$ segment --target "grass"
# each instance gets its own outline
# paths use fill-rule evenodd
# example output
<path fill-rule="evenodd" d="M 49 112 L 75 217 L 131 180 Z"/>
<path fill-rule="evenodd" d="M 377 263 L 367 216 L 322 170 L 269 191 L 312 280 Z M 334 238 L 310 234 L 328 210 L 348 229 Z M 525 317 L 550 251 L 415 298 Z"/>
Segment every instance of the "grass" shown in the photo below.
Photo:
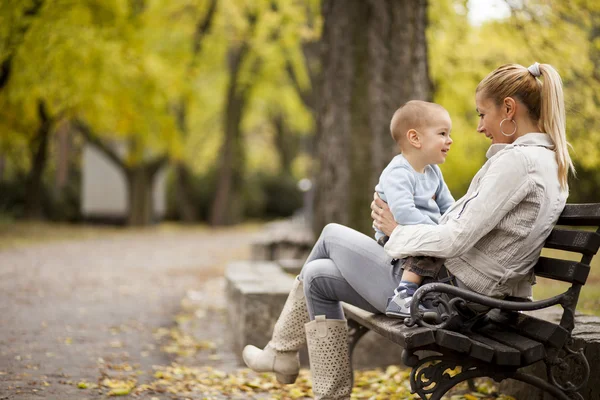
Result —
<path fill-rule="evenodd" d="M 596 255 L 591 264 L 591 270 L 586 283 L 582 289 L 578 303 L 577 311 L 587 314 L 600 316 L 600 255 Z M 537 300 L 548 298 L 566 291 L 570 285 L 566 283 L 556 281 L 543 278 L 537 278 L 538 283 L 534 287 L 534 298 Z M 581 256 L 577 253 L 573 253 L 557 250 L 544 249 L 542 253 L 543 256 L 555 258 L 562 258 L 580 261 Z"/>

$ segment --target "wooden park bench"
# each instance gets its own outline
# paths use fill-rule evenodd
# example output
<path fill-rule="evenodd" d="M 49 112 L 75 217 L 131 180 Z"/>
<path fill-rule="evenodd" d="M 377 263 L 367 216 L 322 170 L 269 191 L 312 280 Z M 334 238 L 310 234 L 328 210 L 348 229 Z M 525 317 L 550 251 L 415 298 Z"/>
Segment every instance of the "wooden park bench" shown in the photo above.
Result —
<path fill-rule="evenodd" d="M 432 283 L 424 285 L 416 291 L 411 308 L 411 318 L 404 321 L 370 313 L 353 306 L 343 304 L 350 328 L 351 352 L 363 334 L 370 329 L 403 347 L 402 360 L 405 365 L 412 367 L 410 378 L 411 390 L 422 398 L 439 399 L 458 383 L 478 377 L 490 377 L 499 382 L 510 378 L 536 386 L 558 399 L 583 399 L 579 391 L 586 386 L 590 373 L 590 367 L 582 349 L 574 349 L 572 333 L 575 322 L 574 315 L 580 292 L 587 279 L 592 259 L 600 245 L 600 204 L 568 204 L 560 216 L 557 226 L 545 242 L 546 248 L 578 253 L 582 255 L 581 261 L 541 257 L 534 268 L 535 275 L 572 284 L 565 292 L 551 298 L 538 301 L 495 299 L 443 283 Z M 418 302 L 432 297 L 442 311 L 439 324 L 431 324 L 423 320 L 418 308 Z M 521 312 L 544 309 L 559 304 L 563 309 L 560 324 L 552 323 Z M 465 321 L 460 316 L 467 302 L 476 303 L 493 308 L 487 314 Z M 543 360 L 547 373 L 547 381 L 519 369 Z M 572 382 L 561 373 L 568 369 L 576 369 L 576 381 Z M 580 227 L 594 227 L 595 231 Z"/>

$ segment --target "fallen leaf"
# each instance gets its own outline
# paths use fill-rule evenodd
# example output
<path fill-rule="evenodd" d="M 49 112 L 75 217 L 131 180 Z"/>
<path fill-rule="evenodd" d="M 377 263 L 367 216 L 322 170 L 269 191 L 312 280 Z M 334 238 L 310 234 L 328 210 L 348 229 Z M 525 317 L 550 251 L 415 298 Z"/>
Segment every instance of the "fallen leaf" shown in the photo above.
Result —
<path fill-rule="evenodd" d="M 110 390 L 107 394 L 109 396 L 120 396 L 129 395 L 131 391 L 131 388 L 127 388 L 123 387 L 124 388 L 118 388 Z"/>

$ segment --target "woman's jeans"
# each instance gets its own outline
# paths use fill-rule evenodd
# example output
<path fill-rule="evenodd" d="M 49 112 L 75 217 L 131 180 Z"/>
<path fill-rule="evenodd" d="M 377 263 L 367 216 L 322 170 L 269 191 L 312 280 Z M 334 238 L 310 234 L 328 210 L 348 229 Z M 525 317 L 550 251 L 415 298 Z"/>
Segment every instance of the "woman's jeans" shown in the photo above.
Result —
<path fill-rule="evenodd" d="M 300 274 L 303 283 L 310 319 L 314 319 L 316 315 L 325 315 L 327 319 L 345 319 L 340 302 L 345 302 L 374 313 L 385 313 L 388 297 L 392 296 L 401 279 L 402 273 L 402 262 L 397 262 L 392 265 L 392 259 L 375 240 L 350 228 L 337 224 L 328 224 L 323 230 L 320 237 L 311 252 Z M 458 286 L 464 286 L 460 281 Z"/>
<path fill-rule="evenodd" d="M 317 315 L 324 315 L 329 319 L 344 319 L 340 300 L 374 313 L 385 313 L 387 298 L 393 294 L 401 279 L 402 270 L 398 263 L 392 267 L 392 259 L 375 240 L 350 228 L 337 224 L 328 224 L 323 230 L 320 237 L 311 252 L 300 274 L 304 287 L 308 309 L 311 320 Z"/>

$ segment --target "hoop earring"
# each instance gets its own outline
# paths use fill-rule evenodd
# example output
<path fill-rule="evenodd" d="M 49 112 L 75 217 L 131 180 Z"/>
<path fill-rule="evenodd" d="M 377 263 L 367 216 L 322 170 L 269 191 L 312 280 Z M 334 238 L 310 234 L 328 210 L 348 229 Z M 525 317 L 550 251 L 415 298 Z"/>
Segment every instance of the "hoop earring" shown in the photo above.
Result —
<path fill-rule="evenodd" d="M 515 121 L 514 120 L 505 118 L 500 123 L 500 131 L 504 136 L 509 137 L 513 136 L 516 132 L 517 128 L 517 125 Z M 514 123 L 514 130 L 509 134 L 505 133 L 502 128 L 502 124 L 506 121 L 510 121 Z"/>

